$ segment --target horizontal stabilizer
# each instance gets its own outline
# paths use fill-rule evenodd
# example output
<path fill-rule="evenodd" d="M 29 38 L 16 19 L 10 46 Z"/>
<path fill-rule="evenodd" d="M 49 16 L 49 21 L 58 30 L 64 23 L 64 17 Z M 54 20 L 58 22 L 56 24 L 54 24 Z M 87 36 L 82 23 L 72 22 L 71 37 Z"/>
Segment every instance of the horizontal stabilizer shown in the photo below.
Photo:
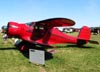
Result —
<path fill-rule="evenodd" d="M 99 44 L 99 42 L 98 41 L 90 40 L 87 42 L 94 44 Z"/>

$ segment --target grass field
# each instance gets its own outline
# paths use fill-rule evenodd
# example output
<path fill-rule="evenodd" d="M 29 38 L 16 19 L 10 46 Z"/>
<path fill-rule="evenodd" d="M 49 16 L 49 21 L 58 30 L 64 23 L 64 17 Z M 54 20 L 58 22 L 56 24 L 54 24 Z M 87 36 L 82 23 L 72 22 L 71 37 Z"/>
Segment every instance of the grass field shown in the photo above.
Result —
<path fill-rule="evenodd" d="M 54 58 L 46 61 L 46 63 L 45 67 L 40 65 L 37 65 L 30 63 L 29 62 L 28 58 L 27 58 L 14 47 L 12 41 L 10 40 L 9 39 L 7 44 L 4 44 L 1 33 L 0 36 L 0 72 L 100 72 L 100 45 L 88 44 L 84 46 L 86 47 L 79 48 L 74 45 L 66 44 L 68 45 L 56 45 L 59 47 L 55 49 L 57 51 L 53 54 Z M 97 40 L 100 44 L 100 35 L 92 35 L 91 39 L 93 40 Z M 75 35 L 76 37 L 77 33 L 73 33 L 70 35 Z"/>

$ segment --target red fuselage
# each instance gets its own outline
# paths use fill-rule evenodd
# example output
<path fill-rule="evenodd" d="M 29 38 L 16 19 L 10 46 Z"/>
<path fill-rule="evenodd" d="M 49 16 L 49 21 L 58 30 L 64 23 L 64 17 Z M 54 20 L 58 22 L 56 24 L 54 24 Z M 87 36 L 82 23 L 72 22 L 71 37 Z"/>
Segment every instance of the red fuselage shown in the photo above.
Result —
<path fill-rule="evenodd" d="M 47 45 L 56 44 L 71 43 L 76 44 L 77 42 L 77 38 L 75 37 L 70 36 L 65 34 L 57 29 L 58 28 L 54 28 L 48 29 L 44 28 L 44 26 L 42 27 L 30 25 L 32 26 L 30 26 L 26 24 L 19 24 L 15 22 L 9 22 L 8 24 L 8 28 L 7 33 L 9 37 L 15 37 L 22 38 L 20 39 L 31 42 L 35 43 L 33 42 L 40 44 L 46 44 Z"/>

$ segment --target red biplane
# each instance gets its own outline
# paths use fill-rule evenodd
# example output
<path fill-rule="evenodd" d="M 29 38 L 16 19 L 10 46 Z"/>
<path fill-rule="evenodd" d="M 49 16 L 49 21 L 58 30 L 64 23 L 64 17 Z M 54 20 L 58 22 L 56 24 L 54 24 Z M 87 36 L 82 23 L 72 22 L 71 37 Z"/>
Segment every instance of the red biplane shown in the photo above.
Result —
<path fill-rule="evenodd" d="M 40 21 L 33 22 L 27 23 L 22 23 L 12 22 L 8 22 L 7 29 L 7 35 L 10 37 L 16 37 L 22 39 L 22 42 L 24 42 L 23 44 L 24 46 L 26 45 L 31 46 L 38 45 L 42 46 L 53 47 L 50 45 L 55 44 L 64 44 L 68 43 L 77 44 L 79 46 L 81 46 L 88 43 L 89 42 L 98 44 L 97 43 L 99 42 L 93 41 L 90 40 L 91 32 L 90 28 L 86 27 L 88 26 L 83 26 L 81 30 L 80 31 L 79 35 L 76 37 L 70 36 L 60 31 L 56 28 L 54 27 L 70 26 L 76 25 L 75 24 L 75 22 L 73 20 L 65 18 L 50 18 L 52 19 L 48 19 Z M 24 47 L 22 45 L 21 50 L 23 50 L 26 48 Z"/>

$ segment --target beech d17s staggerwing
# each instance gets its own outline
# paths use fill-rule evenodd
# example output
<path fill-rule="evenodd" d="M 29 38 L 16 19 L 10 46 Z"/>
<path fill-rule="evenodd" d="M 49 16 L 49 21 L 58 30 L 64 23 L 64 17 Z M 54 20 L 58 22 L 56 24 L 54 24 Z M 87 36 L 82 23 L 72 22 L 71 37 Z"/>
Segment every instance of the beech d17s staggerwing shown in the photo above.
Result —
<path fill-rule="evenodd" d="M 33 22 L 27 23 L 22 23 L 12 22 L 8 22 L 8 23 L 7 27 L 6 32 L 9 38 L 10 37 L 16 37 L 22 39 L 22 44 L 23 44 L 21 48 L 20 49 L 20 50 L 24 50 L 27 48 L 25 47 L 32 48 L 32 46 L 39 45 L 41 46 L 52 47 L 53 44 L 64 44 L 68 43 L 77 44 L 79 46 L 81 46 L 88 43 L 88 42 L 96 44 L 99 44 L 97 43 L 99 42 L 90 40 L 91 32 L 90 28 L 86 27 L 88 26 L 83 26 L 81 30 L 80 31 L 79 35 L 76 37 L 70 36 L 60 31 L 56 28 L 54 27 L 70 26 L 76 25 L 75 24 L 75 22 L 73 20 L 65 18 L 50 18 L 52 19 L 48 19 L 40 21 Z"/>

